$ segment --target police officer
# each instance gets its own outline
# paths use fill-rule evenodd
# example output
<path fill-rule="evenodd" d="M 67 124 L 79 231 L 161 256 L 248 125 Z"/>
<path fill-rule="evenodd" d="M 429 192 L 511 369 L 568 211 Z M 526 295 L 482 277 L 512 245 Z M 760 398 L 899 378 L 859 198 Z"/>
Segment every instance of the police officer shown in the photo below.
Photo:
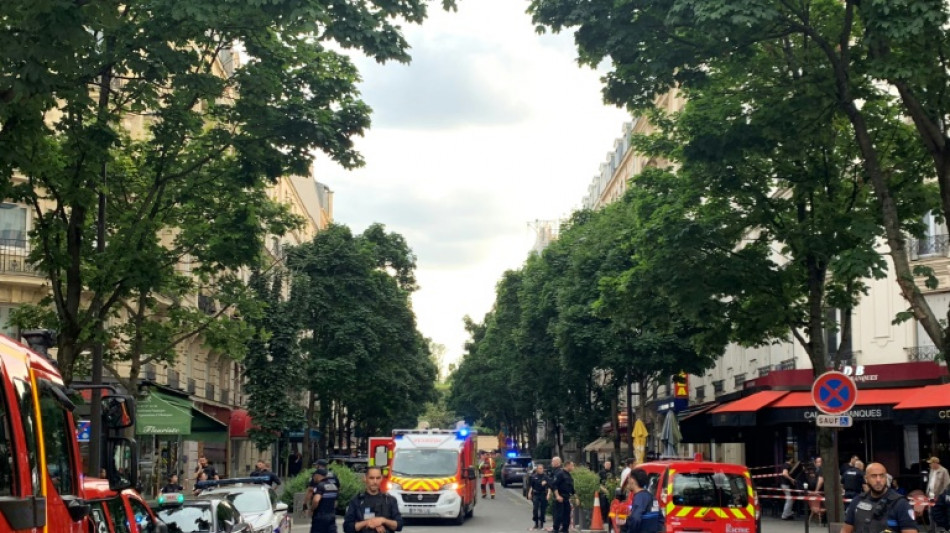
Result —
<path fill-rule="evenodd" d="M 346 511 L 343 526 L 344 533 L 394 533 L 403 529 L 403 521 L 395 497 L 380 491 L 380 486 L 382 479 L 382 469 L 376 466 L 372 466 L 367 469 L 365 479 L 365 491 L 352 498 Z"/>
<path fill-rule="evenodd" d="M 552 484 L 552 489 L 554 493 L 557 504 L 553 517 L 554 521 L 553 532 L 556 533 L 560 531 L 564 533 L 568 533 L 571 521 L 571 506 L 570 499 L 575 493 L 573 477 L 571 473 L 575 467 L 573 461 L 567 461 L 557 475 L 557 477 Z"/>
<path fill-rule="evenodd" d="M 335 481 L 328 478 L 328 469 L 319 466 L 312 477 L 318 482 L 314 488 L 311 504 L 313 510 L 310 533 L 336 533 L 335 508 L 339 493 L 339 488 Z"/>
<path fill-rule="evenodd" d="M 534 525 L 531 529 L 543 529 L 545 520 L 549 494 L 550 481 L 548 477 L 545 473 L 543 464 L 538 464 L 529 478 L 529 485 L 528 496 L 533 504 L 533 508 L 532 512 Z"/>
<path fill-rule="evenodd" d="M 841 479 L 845 498 L 849 500 L 852 499 L 863 491 L 864 473 L 858 466 L 860 461 L 845 465 L 841 472 Z"/>
<path fill-rule="evenodd" d="M 865 470 L 865 479 L 869 490 L 854 498 L 845 512 L 845 524 L 840 533 L 898 533 L 917 533 L 917 527 L 912 509 L 906 499 L 887 486 L 887 471 L 881 463 L 870 463 Z"/>
<path fill-rule="evenodd" d="M 663 521 L 660 514 L 659 505 L 654 495 L 647 490 L 649 483 L 649 476 L 644 470 L 637 468 L 631 471 L 630 477 L 633 488 L 633 500 L 627 520 L 627 533 L 660 533 L 663 529 Z"/>

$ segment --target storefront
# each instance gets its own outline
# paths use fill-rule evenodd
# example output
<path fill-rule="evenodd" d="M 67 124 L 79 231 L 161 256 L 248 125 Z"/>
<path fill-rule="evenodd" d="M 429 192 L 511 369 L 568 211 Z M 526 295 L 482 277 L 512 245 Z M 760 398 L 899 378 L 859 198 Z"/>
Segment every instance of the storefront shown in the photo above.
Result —
<path fill-rule="evenodd" d="M 950 385 L 939 385 L 947 376 L 947 368 L 932 362 L 912 362 L 845 369 L 851 373 L 859 389 L 856 407 L 850 412 L 855 425 L 838 431 L 839 457 L 845 462 L 852 454 L 883 463 L 910 491 L 922 482 L 920 475 L 921 461 L 934 454 L 949 462 L 947 444 L 950 440 Z M 788 454 L 802 461 L 810 460 L 818 451 L 815 418 L 819 414 L 811 398 L 812 370 L 775 371 L 766 376 L 746 383 L 741 397 L 722 402 L 705 413 L 680 420 L 685 442 L 708 442 L 712 439 L 744 444 L 746 465 L 753 466 L 780 465 Z"/>

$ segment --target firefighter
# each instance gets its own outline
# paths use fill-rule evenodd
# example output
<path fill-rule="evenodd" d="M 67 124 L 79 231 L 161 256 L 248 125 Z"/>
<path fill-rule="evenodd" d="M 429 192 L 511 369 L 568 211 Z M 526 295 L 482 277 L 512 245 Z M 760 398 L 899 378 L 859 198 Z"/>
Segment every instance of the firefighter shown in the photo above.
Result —
<path fill-rule="evenodd" d="M 486 498 L 486 486 L 487 484 L 490 491 L 491 498 L 495 499 L 495 492 L 494 477 L 495 463 L 489 453 L 483 451 L 481 454 L 481 460 L 478 465 L 481 476 L 481 494 L 482 498 Z"/>
<path fill-rule="evenodd" d="M 866 468 L 864 476 L 869 490 L 859 495 L 852 500 L 845 513 L 845 524 L 840 533 L 917 533 L 917 527 L 912 509 L 906 499 L 887 486 L 887 471 L 881 463 L 871 463 Z"/>
<path fill-rule="evenodd" d="M 339 488 L 333 480 L 328 478 L 328 469 L 319 466 L 312 476 L 316 482 L 313 492 L 311 506 L 313 510 L 310 533 L 336 533 L 335 507 L 339 494 Z"/>
<path fill-rule="evenodd" d="M 532 510 L 534 525 L 531 529 L 543 530 L 549 495 L 549 488 L 550 484 L 548 476 L 545 474 L 543 464 L 538 464 L 529 479 L 529 483 L 528 498 L 533 502 L 533 510 Z"/>

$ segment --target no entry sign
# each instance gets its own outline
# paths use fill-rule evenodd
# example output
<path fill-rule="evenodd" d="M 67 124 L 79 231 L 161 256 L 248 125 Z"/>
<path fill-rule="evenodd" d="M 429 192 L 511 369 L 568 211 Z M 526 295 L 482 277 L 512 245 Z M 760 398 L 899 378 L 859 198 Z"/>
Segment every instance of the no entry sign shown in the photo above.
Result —
<path fill-rule="evenodd" d="M 819 376 L 815 381 L 812 388 L 812 397 L 815 407 L 822 412 L 831 415 L 839 415 L 850 411 L 856 403 L 857 397 L 857 389 L 855 383 L 849 376 L 837 371 L 829 371 Z"/>

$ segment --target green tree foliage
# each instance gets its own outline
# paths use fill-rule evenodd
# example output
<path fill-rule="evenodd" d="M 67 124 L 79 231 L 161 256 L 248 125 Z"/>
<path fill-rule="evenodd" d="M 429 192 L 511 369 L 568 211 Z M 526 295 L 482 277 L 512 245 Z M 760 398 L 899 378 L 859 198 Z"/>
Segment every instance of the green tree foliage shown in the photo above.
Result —
<path fill-rule="evenodd" d="M 249 431 L 249 436 L 261 452 L 275 442 L 281 433 L 291 429 L 299 429 L 303 424 L 304 418 L 299 401 L 304 390 L 305 376 L 303 370 L 303 359 L 299 349 L 300 315 L 291 299 L 284 298 L 284 271 L 268 274 L 254 271 L 249 282 L 250 287 L 265 307 L 260 316 L 246 319 L 254 334 L 248 343 L 243 363 L 245 391 L 248 396 L 247 409 L 256 426 Z"/>
<path fill-rule="evenodd" d="M 195 331 L 226 344 L 220 350 L 238 350 L 250 332 L 228 329 L 227 312 L 193 315 L 175 303 L 201 290 L 225 309 L 243 298 L 234 292 L 242 286 L 226 274 L 254 262 L 266 233 L 283 233 L 295 221 L 268 198 L 265 187 L 284 174 L 308 175 L 314 153 L 321 151 L 347 168 L 363 164 L 351 141 L 369 126 L 369 108 L 357 96 L 358 71 L 335 47 L 355 48 L 380 61 L 410 59 L 398 22 L 422 23 L 428 10 L 425 0 L 330 2 L 319 0 L 261 2 L 245 0 L 175 1 L 121 1 L 11 0 L 0 5 L 4 30 L 0 40 L 0 178 L 4 197 L 28 204 L 34 213 L 31 259 L 49 279 L 48 314 L 36 308 L 23 312 L 24 319 L 46 317 L 44 325 L 59 330 L 58 364 L 68 382 L 81 355 L 104 336 L 126 345 L 113 353 L 114 358 L 133 360 L 133 370 L 145 362 L 174 360 L 175 346 Z M 108 222 L 103 253 L 96 251 L 96 217 L 103 199 Z M 101 333 L 102 326 L 120 314 L 137 325 Z"/>
<path fill-rule="evenodd" d="M 931 162 L 923 176 L 937 178 L 941 214 L 950 215 L 950 146 L 946 114 L 950 77 L 944 59 L 947 55 L 950 8 L 945 3 L 923 0 L 896 3 L 885 0 L 806 0 L 801 2 L 733 0 L 614 2 L 610 0 L 533 0 L 529 9 L 540 30 L 573 28 L 581 63 L 596 67 L 606 58 L 613 68 L 604 76 L 606 100 L 638 110 L 651 108 L 655 97 L 677 86 L 689 91 L 711 89 L 751 65 L 745 78 L 778 81 L 777 87 L 788 88 L 791 78 L 800 84 L 787 103 L 796 103 L 792 113 L 824 111 L 821 124 L 834 123 L 839 137 L 847 137 L 860 165 L 861 179 L 869 184 L 900 288 L 912 311 L 901 316 L 914 316 L 942 352 L 946 334 L 915 283 L 915 275 L 929 272 L 910 268 L 904 233 L 921 234 L 922 226 L 903 222 L 922 215 L 924 211 L 909 212 L 902 195 L 909 176 L 893 173 L 894 140 L 908 138 L 902 122 L 886 119 L 897 112 L 913 121 L 912 150 L 925 153 Z M 735 100 L 758 112 L 769 112 L 742 98 L 741 90 Z M 767 87 L 761 84 L 750 98 L 759 98 Z"/>
<path fill-rule="evenodd" d="M 430 355 L 427 340 L 417 331 L 409 297 L 415 286 L 415 257 L 400 235 L 386 232 L 381 225 L 375 224 L 355 237 L 346 226 L 333 225 L 317 235 L 313 241 L 290 250 L 287 264 L 300 278 L 295 287 L 293 304 L 301 315 L 304 334 L 301 344 L 306 362 L 307 389 L 312 393 L 307 427 L 319 427 L 328 438 L 323 444 L 345 443 L 353 421 L 358 436 L 369 436 L 400 427 L 414 427 L 427 402 L 434 401 L 437 369 Z"/>

